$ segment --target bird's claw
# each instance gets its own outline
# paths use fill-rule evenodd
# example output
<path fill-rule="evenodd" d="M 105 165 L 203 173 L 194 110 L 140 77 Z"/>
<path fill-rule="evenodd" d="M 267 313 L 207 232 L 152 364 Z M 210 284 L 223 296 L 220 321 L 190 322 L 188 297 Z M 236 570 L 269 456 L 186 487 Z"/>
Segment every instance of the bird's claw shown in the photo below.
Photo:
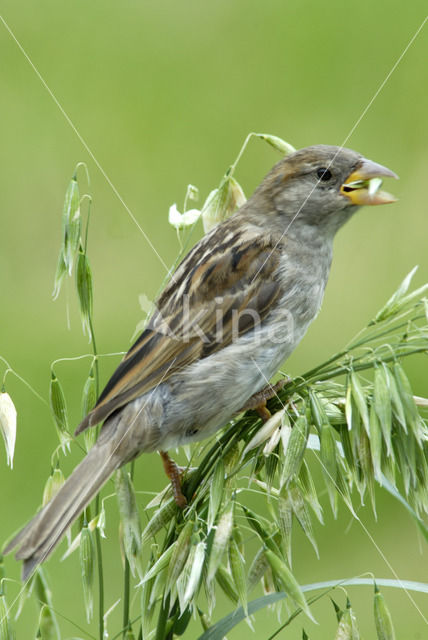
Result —
<path fill-rule="evenodd" d="M 248 410 L 255 410 L 262 420 L 265 422 L 272 416 L 266 405 L 267 401 L 276 396 L 278 392 L 282 389 L 289 380 L 288 376 L 287 378 L 283 378 L 273 385 L 269 384 L 249 398 L 240 411 L 240 412 Z"/>
<path fill-rule="evenodd" d="M 165 472 L 169 479 L 171 483 L 172 491 L 176 504 L 182 509 L 187 505 L 187 500 L 182 492 L 181 487 L 181 478 L 183 471 L 169 456 L 167 452 L 161 451 L 160 452 Z"/>

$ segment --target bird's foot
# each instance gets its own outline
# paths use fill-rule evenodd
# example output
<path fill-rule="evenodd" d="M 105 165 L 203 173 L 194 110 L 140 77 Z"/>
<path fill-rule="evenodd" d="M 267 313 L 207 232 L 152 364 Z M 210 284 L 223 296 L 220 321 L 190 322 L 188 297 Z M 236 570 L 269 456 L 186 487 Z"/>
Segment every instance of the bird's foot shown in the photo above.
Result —
<path fill-rule="evenodd" d="M 289 378 L 283 378 L 273 385 L 269 384 L 265 386 L 262 390 L 254 394 L 249 398 L 240 411 L 253 410 L 257 412 L 261 419 L 265 422 L 272 416 L 266 405 L 267 401 L 277 395 L 277 392 L 281 390 L 289 380 Z"/>
<path fill-rule="evenodd" d="M 167 452 L 160 451 L 160 456 L 161 456 L 164 468 L 166 474 L 170 480 L 172 488 L 173 495 L 176 503 L 179 507 L 183 509 L 187 504 L 187 500 L 181 490 L 181 479 L 182 471 L 177 465 L 169 456 Z"/>

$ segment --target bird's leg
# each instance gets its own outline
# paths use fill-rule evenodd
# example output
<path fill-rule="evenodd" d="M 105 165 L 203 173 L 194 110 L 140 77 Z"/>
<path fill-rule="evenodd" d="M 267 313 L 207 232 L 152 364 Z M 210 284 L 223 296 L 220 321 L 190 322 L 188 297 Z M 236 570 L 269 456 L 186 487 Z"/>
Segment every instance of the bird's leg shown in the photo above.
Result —
<path fill-rule="evenodd" d="M 184 508 L 187 503 L 186 497 L 184 495 L 181 490 L 181 472 L 179 468 L 175 462 L 170 458 L 167 452 L 160 451 L 160 456 L 161 456 L 164 468 L 166 474 L 170 480 L 172 488 L 173 495 L 176 503 L 180 508 Z"/>
<path fill-rule="evenodd" d="M 289 380 L 289 378 L 283 378 L 273 385 L 269 384 L 265 386 L 262 390 L 254 394 L 249 398 L 240 411 L 240 413 L 250 409 L 255 410 L 263 421 L 265 422 L 272 416 L 266 405 L 267 401 L 277 395 L 277 392 L 282 389 Z"/>

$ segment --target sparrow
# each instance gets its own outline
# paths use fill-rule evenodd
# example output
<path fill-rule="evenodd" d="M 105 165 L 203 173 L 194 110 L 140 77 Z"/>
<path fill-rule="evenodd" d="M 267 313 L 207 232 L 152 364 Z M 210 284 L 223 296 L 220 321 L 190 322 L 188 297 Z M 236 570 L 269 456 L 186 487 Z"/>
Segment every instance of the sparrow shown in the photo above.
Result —
<path fill-rule="evenodd" d="M 115 470 L 143 453 L 159 451 L 174 485 L 177 502 L 184 507 L 177 469 L 166 453 L 168 449 L 207 438 L 222 427 L 255 397 L 297 346 L 320 309 L 330 269 L 334 235 L 362 205 L 377 205 L 395 201 L 394 197 L 379 189 L 383 177 L 397 178 L 395 173 L 351 150 L 334 146 L 316 145 L 299 150 L 281 159 L 267 175 L 249 200 L 233 215 L 216 226 L 196 244 L 177 268 L 158 300 L 148 325 L 117 367 L 94 407 L 77 428 L 76 435 L 103 422 L 97 441 L 59 491 L 7 545 L 5 554 L 18 547 L 16 558 L 23 561 L 23 580 L 27 578 L 52 551 L 72 523 L 99 491 Z"/>

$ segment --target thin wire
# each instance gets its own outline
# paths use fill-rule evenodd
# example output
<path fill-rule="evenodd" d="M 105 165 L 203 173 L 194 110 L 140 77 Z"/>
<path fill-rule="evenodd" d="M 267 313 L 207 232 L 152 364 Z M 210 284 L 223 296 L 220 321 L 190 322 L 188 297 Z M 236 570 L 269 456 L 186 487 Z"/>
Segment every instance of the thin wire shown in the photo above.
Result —
<path fill-rule="evenodd" d="M 169 268 L 164 261 L 145 232 L 136 219 L 107 174 L 74 124 L 30 58 L 1 14 L 0 19 L 24 56 L 74 132 L 117 197 L 164 267 L 168 273 Z M 423 28 L 428 18 L 426 16 L 378 88 L 345 138 L 329 165 L 330 166 L 367 113 L 378 96 Z M 273 252 L 286 234 L 317 186 L 318 181 L 306 198 L 275 245 L 271 252 Z M 399 579 L 392 567 L 362 522 L 357 518 L 366 534 L 374 545 L 394 575 Z M 146 405 L 147 401 L 140 409 L 106 462 L 109 460 Z M 405 591 L 424 621 L 428 624 L 427 620 L 405 588 L 403 587 Z M 19 594 L 10 606 L 6 614 L 7 615 L 21 594 Z M 270 256 L 268 256 L 252 280 L 254 280 Z M 152 391 L 152 394 L 162 382 L 163 377 Z M 253 360 L 268 384 L 269 383 L 255 361 Z M 24 590 L 28 580 L 23 587 Z M 168 369 L 164 376 L 168 373 Z M 44 557 L 48 554 L 48 550 Z"/>
<path fill-rule="evenodd" d="M 141 226 L 134 215 L 105 171 L 87 143 L 76 127 L 71 119 L 31 59 L 1 14 L 0 19 L 31 67 L 50 96 L 55 103 L 70 126 L 89 155 L 103 176 L 126 211 L 168 273 L 170 270 L 167 265 L 155 247 L 147 234 Z"/>
<path fill-rule="evenodd" d="M 38 398 L 41 402 L 49 408 L 49 404 L 30 384 L 12 368 L 8 362 L 4 357 L 0 356 L 0 360 L 6 365 L 7 369 L 4 374 L 3 380 L 3 384 L 4 384 L 7 373 L 12 373 L 17 378 Z"/>
<path fill-rule="evenodd" d="M 377 97 L 382 90 L 421 31 L 428 19 L 427 15 L 413 35 L 400 55 L 364 109 L 348 133 L 326 168 L 330 168 L 336 158 L 344 148 L 344 146 L 369 110 Z M 306 197 L 282 234 L 270 252 L 253 277 L 252 282 L 254 281 L 286 234 L 310 198 L 320 182 L 320 178 Z"/>
<path fill-rule="evenodd" d="M 352 135 L 357 127 L 360 123 L 372 105 L 375 100 L 383 89 L 386 84 L 417 37 L 421 31 L 428 19 L 428 16 L 426 16 L 396 61 L 379 87 L 376 91 L 371 99 L 359 117 L 342 143 L 341 148 L 343 148 L 346 143 Z"/>
<path fill-rule="evenodd" d="M 325 466 L 320 457 L 314 449 L 311 449 L 313 453 L 323 470 L 328 476 L 335 487 L 337 492 L 341 495 L 345 504 L 351 512 L 352 516 L 356 519 L 371 542 L 401 587 L 425 623 L 428 625 L 428 620 L 422 612 L 414 599 L 403 583 L 387 558 L 370 533 L 367 528 L 360 519 L 353 511 L 347 503 L 344 496 L 336 482 L 336 481 L 331 475 L 329 471 Z M 258 365 L 256 361 L 252 358 L 253 362 L 267 383 L 268 386 L 273 390 L 274 394 L 284 409 L 286 408 L 277 393 L 270 384 L 263 372 Z"/>
<path fill-rule="evenodd" d="M 151 397 L 156 391 L 167 375 L 172 366 L 174 365 L 176 358 L 174 358 L 158 383 L 150 392 L 147 392 L 147 397 L 144 403 L 137 412 L 122 436 L 113 449 L 103 464 L 95 474 L 97 478 L 100 476 L 102 471 L 114 454 L 142 412 L 145 408 Z M 18 601 L 22 593 L 33 576 L 34 570 L 27 579 L 19 592 L 6 611 L 5 617 L 7 617 L 17 601 Z M 38 565 L 43 563 L 51 551 L 53 545 L 51 544 L 43 555 L 38 564 Z M 4 620 L 0 619 L 0 624 Z"/>

